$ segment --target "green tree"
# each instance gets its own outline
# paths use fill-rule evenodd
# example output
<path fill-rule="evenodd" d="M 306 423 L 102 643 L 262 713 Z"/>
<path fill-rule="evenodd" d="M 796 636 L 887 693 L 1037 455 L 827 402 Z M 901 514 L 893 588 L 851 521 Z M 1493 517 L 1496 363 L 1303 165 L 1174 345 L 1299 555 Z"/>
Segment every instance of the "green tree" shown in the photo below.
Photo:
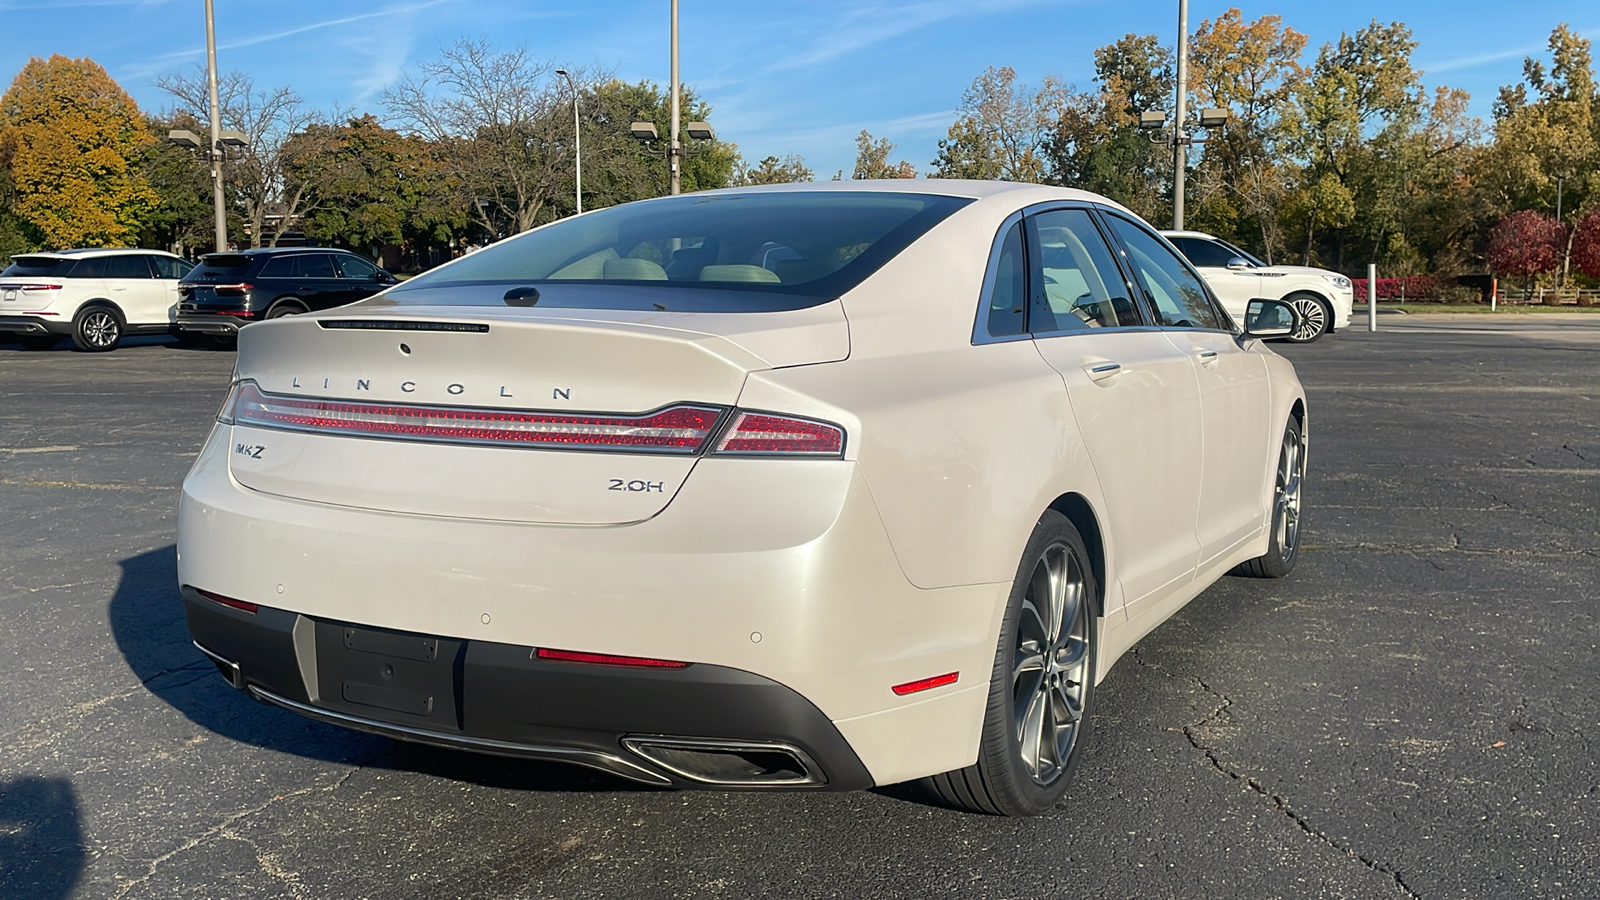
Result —
<path fill-rule="evenodd" d="M 154 141 L 133 99 L 94 61 L 54 55 L 49 60 L 31 58 L 0 100 L 0 163 L 9 173 L 15 193 L 14 212 L 33 225 L 45 247 L 122 246 L 135 238 L 143 222 L 160 200 L 135 164 L 139 155 Z"/>
<path fill-rule="evenodd" d="M 852 178 L 856 180 L 879 179 L 900 179 L 915 178 L 917 174 L 914 166 L 906 161 L 890 164 L 889 159 L 896 145 L 887 138 L 876 139 L 864 128 L 857 136 L 857 156 Z"/>
<path fill-rule="evenodd" d="M 815 180 L 815 174 L 800 155 L 790 154 L 782 158 L 774 156 L 765 157 L 753 167 L 742 159 L 738 161 L 731 183 L 738 186 L 773 184 L 801 182 L 809 182 Z"/>
<path fill-rule="evenodd" d="M 139 246 L 166 248 L 176 253 L 210 246 L 214 241 L 214 212 L 211 181 L 207 167 L 196 152 L 159 139 L 146 146 L 138 161 L 139 170 L 161 200 L 142 221 L 138 237 Z M 172 129 L 184 129 L 203 134 L 205 128 L 189 116 L 180 114 L 169 118 L 153 117 L 148 120 L 151 134 L 165 134 Z M 230 228 L 238 228 L 237 216 L 233 216 Z"/>
<path fill-rule="evenodd" d="M 939 141 L 938 157 L 933 164 L 932 177 L 1039 182 L 1044 181 L 1046 165 L 1044 149 L 1069 91 L 1056 79 L 1048 76 L 1037 89 L 1016 83 L 1016 72 L 1010 67 L 990 68 L 981 73 L 964 92 L 956 121 L 950 127 L 946 138 Z"/>

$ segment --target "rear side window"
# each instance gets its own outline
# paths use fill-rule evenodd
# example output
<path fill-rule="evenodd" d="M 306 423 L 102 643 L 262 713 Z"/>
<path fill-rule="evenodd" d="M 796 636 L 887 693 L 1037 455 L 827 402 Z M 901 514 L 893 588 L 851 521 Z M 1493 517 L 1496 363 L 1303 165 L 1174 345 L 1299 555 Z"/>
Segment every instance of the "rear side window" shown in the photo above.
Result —
<path fill-rule="evenodd" d="M 153 277 L 153 273 L 144 255 L 118 255 L 105 257 L 101 260 L 104 265 L 104 277 L 118 279 L 149 279 Z"/>
<path fill-rule="evenodd" d="M 712 309 L 796 308 L 836 296 L 853 287 L 928 230 L 971 200 L 929 194 L 853 191 L 788 191 L 682 196 L 632 203 L 565 219 L 488 247 L 390 290 L 389 296 L 402 303 L 417 292 L 451 286 L 540 285 L 542 306 L 623 304 L 633 309 L 638 295 L 612 291 L 584 296 L 555 288 L 583 284 L 628 285 L 649 289 L 672 309 L 695 311 L 699 306 L 693 296 L 662 300 L 656 288 L 709 288 L 723 293 Z M 484 303 L 499 303 L 503 289 L 483 292 Z M 772 295 L 811 299 L 772 303 Z M 749 300 L 729 299 L 733 292 L 749 295 Z"/>
<path fill-rule="evenodd" d="M 13 258 L 10 266 L 0 273 L 0 277 L 13 276 L 44 276 L 56 278 L 73 277 L 79 260 L 49 257 L 27 256 L 18 256 Z"/>
<path fill-rule="evenodd" d="M 303 278 L 333 279 L 339 277 L 333 266 L 332 256 L 325 254 L 306 254 L 294 257 L 296 265 L 296 276 Z"/>
<path fill-rule="evenodd" d="M 295 257 L 279 257 L 269 258 L 263 266 L 259 273 L 259 277 L 266 278 L 291 278 L 295 276 Z"/>

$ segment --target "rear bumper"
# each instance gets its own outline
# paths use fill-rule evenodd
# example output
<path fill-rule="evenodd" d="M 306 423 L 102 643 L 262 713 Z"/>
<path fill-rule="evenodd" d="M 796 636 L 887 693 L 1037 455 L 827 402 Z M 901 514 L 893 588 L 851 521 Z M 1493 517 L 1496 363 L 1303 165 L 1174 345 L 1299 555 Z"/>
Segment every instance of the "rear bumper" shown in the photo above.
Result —
<path fill-rule="evenodd" d="M 218 425 L 185 482 L 179 513 L 179 582 L 281 611 L 287 617 L 428 635 L 482 648 L 509 647 L 524 660 L 537 647 L 693 662 L 687 671 L 732 673 L 773 696 L 791 692 L 829 723 L 878 785 L 968 766 L 976 756 L 998 626 L 1009 583 L 918 590 L 902 573 L 861 475 L 848 460 L 702 459 L 667 508 L 647 521 L 617 526 L 562 526 L 400 514 L 284 498 L 240 486 L 229 471 L 234 429 Z M 693 725 L 678 703 L 667 719 L 625 716 L 604 723 L 608 753 L 624 733 L 752 739 L 726 722 Z M 252 669 L 279 671 L 263 690 L 295 702 L 294 654 L 280 649 L 270 661 L 231 656 L 248 678 Z M 816 742 L 813 730 L 779 733 L 800 719 L 758 733 L 800 746 L 837 771 L 836 754 Z M 892 686 L 955 671 L 958 683 L 907 696 L 893 694 Z M 519 727 L 566 728 L 562 717 L 540 718 L 535 709 Z M 467 722 L 466 737 L 506 741 L 507 731 L 477 731 Z M 856 784 L 855 778 L 829 770 L 828 784 Z M 194 637 L 219 655 L 231 651 Z"/>
<path fill-rule="evenodd" d="M 534 647 L 367 630 L 263 606 L 252 614 L 219 605 L 185 588 L 187 621 L 196 643 L 234 685 L 258 699 L 325 722 L 415 742 L 498 755 L 578 764 L 644 783 L 670 787 L 862 789 L 871 785 L 872 778 L 831 722 L 799 694 L 760 676 L 710 664 L 660 670 L 538 659 Z M 743 766 L 734 749 L 779 763 L 766 772 Z M 659 753 L 661 747 L 702 747 L 708 758 Z"/>
<path fill-rule="evenodd" d="M 70 334 L 72 327 L 71 320 L 63 321 L 56 317 L 33 316 L 9 314 L 0 314 L 0 333 L 6 333 L 23 335 Z"/>
<path fill-rule="evenodd" d="M 235 336 L 241 326 L 255 320 L 251 318 L 246 318 L 217 314 L 182 314 L 177 318 L 176 327 L 179 331 L 226 336 Z"/>

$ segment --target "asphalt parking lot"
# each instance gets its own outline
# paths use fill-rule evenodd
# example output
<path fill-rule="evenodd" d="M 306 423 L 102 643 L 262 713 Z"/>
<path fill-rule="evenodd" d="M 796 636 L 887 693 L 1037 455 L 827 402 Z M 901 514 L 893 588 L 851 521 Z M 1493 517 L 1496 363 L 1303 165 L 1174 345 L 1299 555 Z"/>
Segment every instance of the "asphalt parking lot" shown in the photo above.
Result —
<path fill-rule="evenodd" d="M 934 808 L 901 787 L 853 795 L 664 793 L 585 771 L 415 747 L 333 728 L 246 701 L 189 645 L 173 580 L 176 491 L 223 395 L 233 356 L 142 338 L 109 355 L 27 351 L 0 341 L 0 673 L 0 897 L 1045 897 L 1600 897 L 1600 636 L 1594 608 L 1600 593 L 1600 315 L 1534 316 L 1384 316 L 1380 333 L 1349 332 L 1282 352 L 1295 360 L 1310 395 L 1311 470 L 1301 566 L 1287 581 L 1223 580 L 1141 643 L 1102 684 L 1093 737 L 1067 803 L 1052 816 L 1012 822 Z"/>

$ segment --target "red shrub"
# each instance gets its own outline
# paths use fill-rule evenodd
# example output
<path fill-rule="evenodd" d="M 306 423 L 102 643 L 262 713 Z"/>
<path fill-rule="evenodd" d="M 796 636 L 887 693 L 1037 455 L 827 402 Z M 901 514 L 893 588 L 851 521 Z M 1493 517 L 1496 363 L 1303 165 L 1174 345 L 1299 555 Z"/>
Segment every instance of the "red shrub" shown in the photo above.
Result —
<path fill-rule="evenodd" d="M 1531 276 L 1551 271 L 1559 265 L 1566 241 L 1566 226 L 1552 217 L 1530 210 L 1522 210 L 1502 219 L 1490 230 L 1487 257 L 1491 267 L 1497 274 L 1511 276 Z"/>

